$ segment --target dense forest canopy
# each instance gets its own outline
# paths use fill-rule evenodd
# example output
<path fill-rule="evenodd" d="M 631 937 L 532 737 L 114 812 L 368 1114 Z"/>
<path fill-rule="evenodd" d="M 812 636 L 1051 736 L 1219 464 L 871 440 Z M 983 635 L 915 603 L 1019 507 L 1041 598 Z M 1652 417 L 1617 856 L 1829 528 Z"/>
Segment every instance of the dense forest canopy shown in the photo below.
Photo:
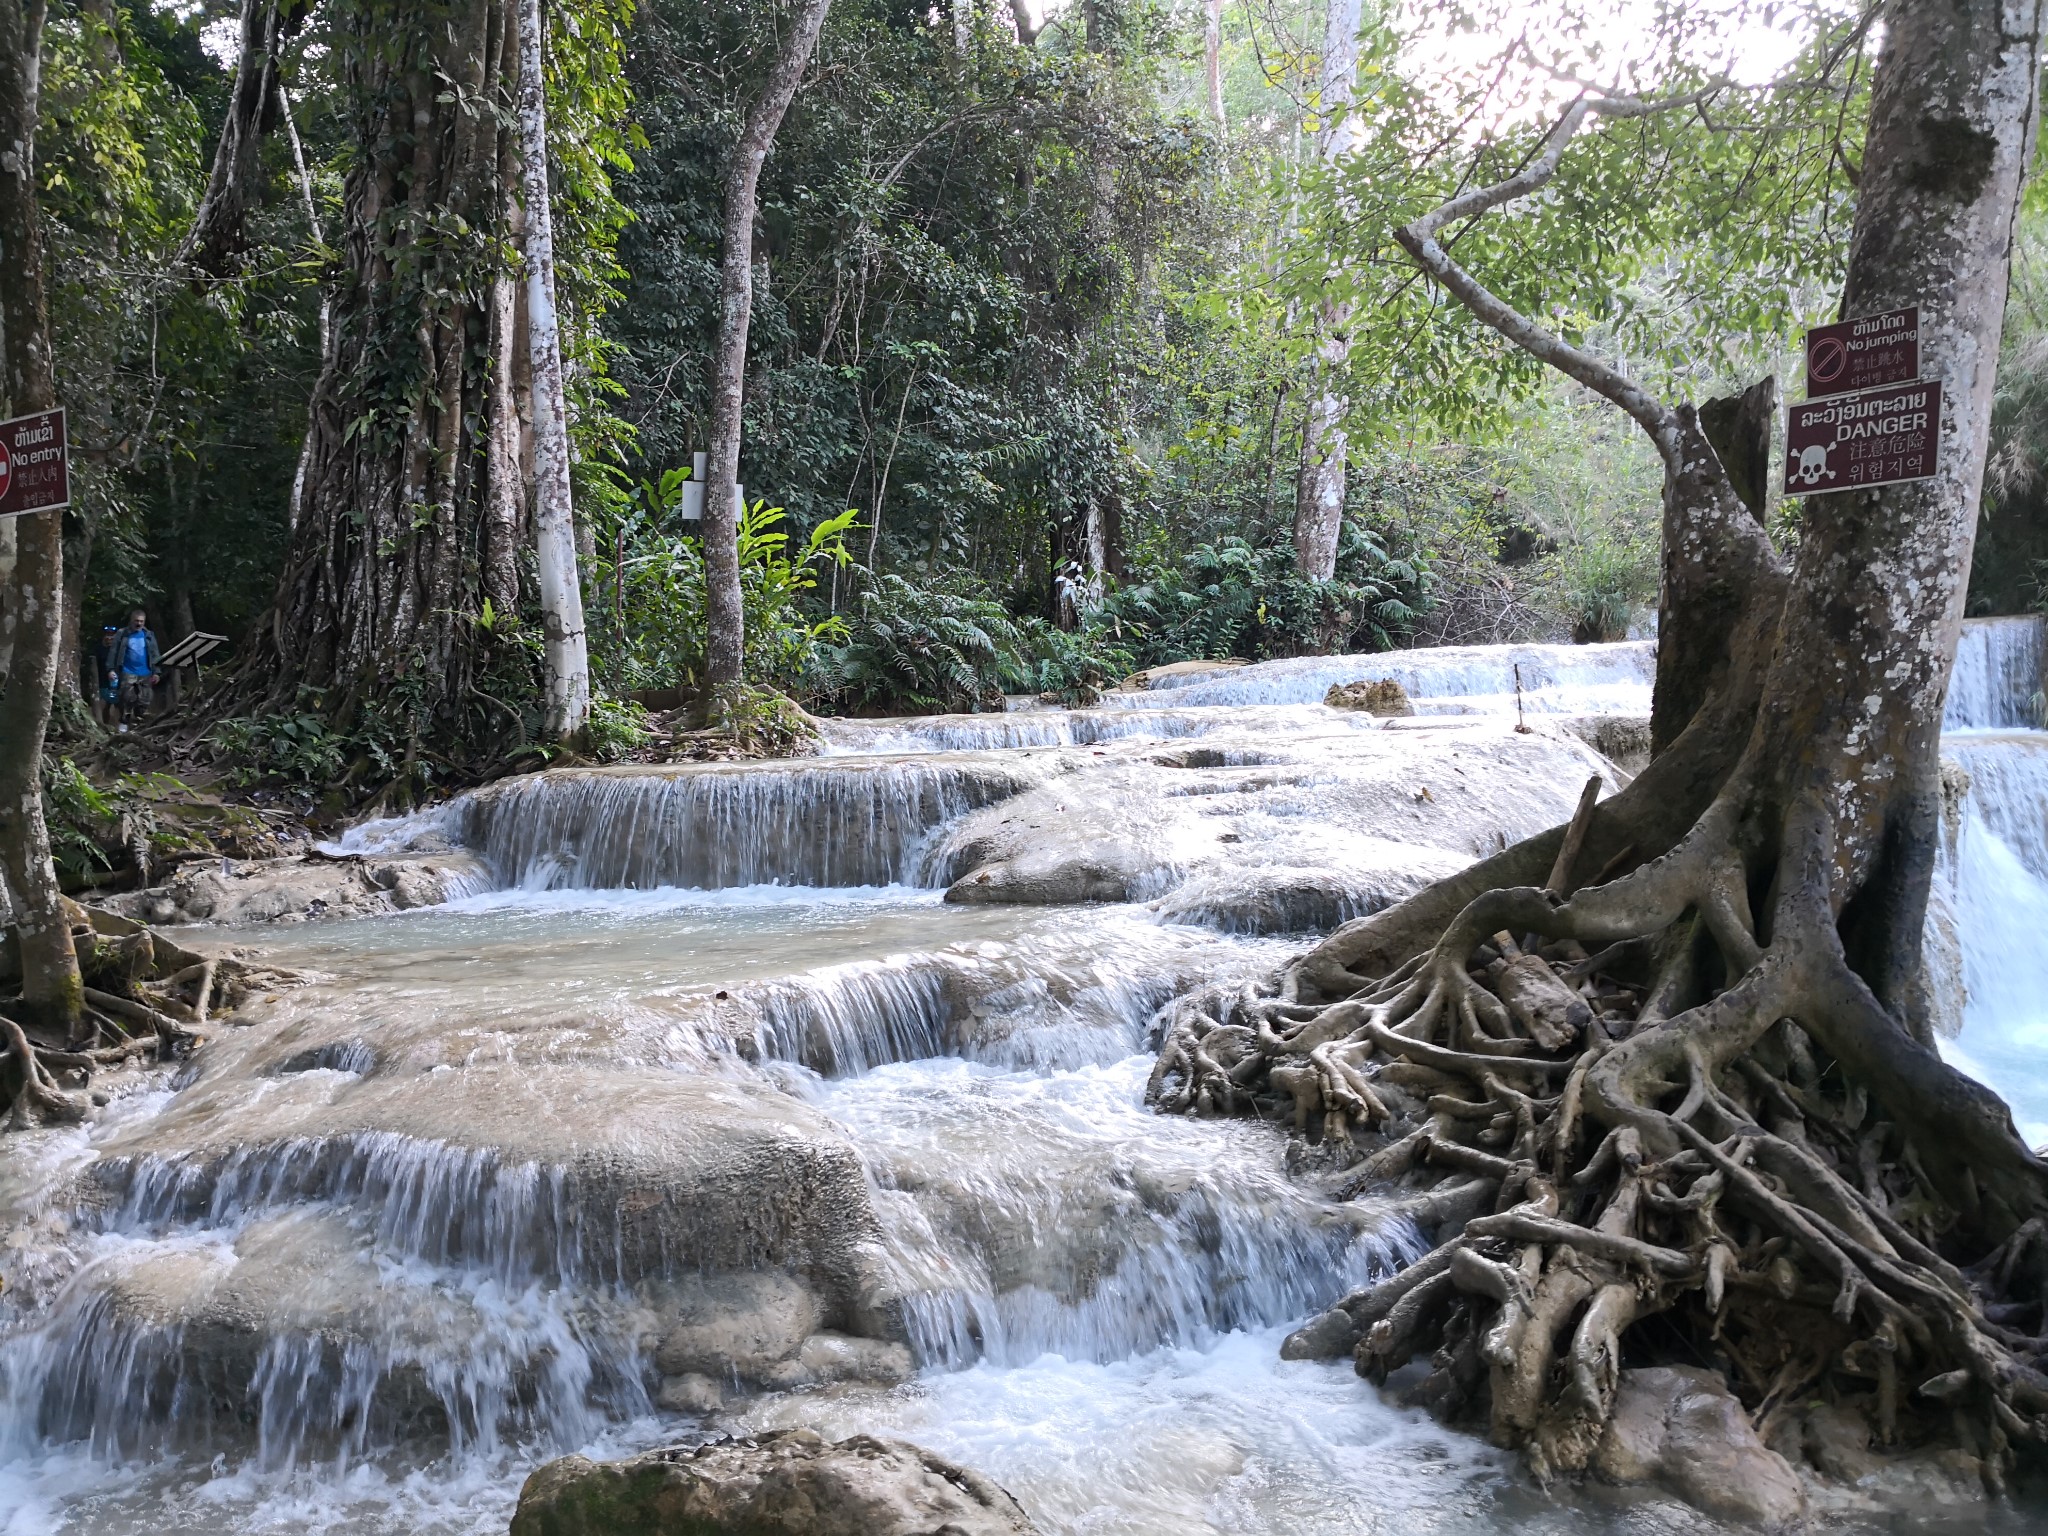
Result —
<path fill-rule="evenodd" d="M 1390 230 L 1456 186 L 1525 157 L 1576 78 L 1683 86 L 1737 61 L 1749 84 L 1846 45 L 1847 93 L 1725 92 L 1697 112 L 1614 126 L 1574 148 L 1543 200 L 1464 236 L 1459 255 L 1496 290 L 1652 380 L 1701 398 L 1786 361 L 1791 339 L 1833 304 L 1860 134 L 1854 7 L 1586 8 L 1531 34 L 1506 9 L 1364 8 L 1351 105 L 1324 105 L 1325 6 L 1233 3 L 1220 8 L 1214 106 L 1205 87 L 1204 7 L 1144 0 L 1056 7 L 1034 35 L 1006 8 L 844 0 L 833 9 L 762 177 L 740 479 L 767 518 L 748 573 L 767 629 L 748 666 L 821 707 L 978 706 L 1003 689 L 1081 693 L 1136 665 L 1193 656 L 1261 656 L 1432 639 L 1619 636 L 1644 620 L 1655 591 L 1654 468 L 1623 422 L 1449 305 L 1392 247 Z M 252 666 L 304 685 L 308 713 L 333 719 L 337 683 L 249 643 L 279 592 L 325 329 L 352 290 L 349 178 L 362 175 L 365 30 L 405 20 L 364 5 L 289 11 L 239 251 L 218 277 L 179 269 L 233 90 L 240 18 L 225 7 L 55 7 L 38 160 L 51 255 L 53 352 L 82 453 L 82 494 L 66 525 L 69 638 L 141 601 L 167 632 L 223 631 Z M 701 555 L 661 481 L 708 443 L 724 163 L 778 38 L 773 7 L 652 3 L 548 8 L 550 142 L 584 582 L 599 690 L 610 697 L 690 687 L 703 656 Z M 1334 387 L 1349 441 L 1340 547 L 1330 580 L 1299 574 L 1292 530 L 1310 404 Z M 476 213 L 454 212 L 426 243 L 458 289 L 516 256 Z M 465 663 L 537 733 L 534 684 L 501 593 L 492 611 L 504 647 Z M 2013 406 L 1999 494 L 2027 498 L 2027 411 Z M 502 747 L 507 710 L 484 703 L 433 725 Z M 421 722 L 343 716 L 387 753 Z M 1331 375 L 1319 315 L 1356 314 Z M 453 630 L 386 672 L 450 664 Z M 485 591 L 459 582 L 446 606 L 473 628 Z M 811 533 L 851 508 L 856 517 L 792 570 Z M 1331 159 L 1315 146 L 1339 117 L 1349 150 Z M 337 430 L 374 430 L 369 396 Z M 2035 325 L 2015 303 L 2015 356 Z M 1987 602 L 2029 601 L 2011 580 Z"/>

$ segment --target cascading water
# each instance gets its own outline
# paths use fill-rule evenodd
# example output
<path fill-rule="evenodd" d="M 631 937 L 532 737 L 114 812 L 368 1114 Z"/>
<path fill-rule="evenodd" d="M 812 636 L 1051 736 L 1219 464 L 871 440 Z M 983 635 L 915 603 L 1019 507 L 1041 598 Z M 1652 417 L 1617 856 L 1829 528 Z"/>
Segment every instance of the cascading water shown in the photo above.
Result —
<path fill-rule="evenodd" d="M 1285 1327 L 1410 1249 L 1416 1238 L 1315 1198 L 1265 1126 L 1153 1117 L 1142 1105 L 1150 1013 L 1171 992 L 1270 966 L 1289 946 L 1180 925 L 1143 908 L 942 906 L 941 833 L 964 815 L 1034 790 L 1058 816 L 1065 784 L 1115 740 L 1222 735 L 1220 744 L 1152 750 L 1176 803 L 1222 810 L 1247 867 L 1291 838 L 1341 842 L 1315 756 L 1272 773 L 1293 787 L 1244 809 L 1263 744 L 1385 727 L 1320 705 L 1330 683 L 1394 676 L 1426 713 L 1495 713 L 1548 711 L 1647 710 L 1649 647 L 1518 648 L 1265 663 L 1091 710 L 832 726 L 840 751 L 927 756 L 535 776 L 344 836 L 336 851 L 380 857 L 467 843 L 506 888 L 424 912 L 207 935 L 318 975 L 213 1040 L 178 1083 L 137 1086 L 89 1126 L 12 1135 L 0 1166 L 0 1536 L 248 1536 L 277 1528 L 381 1536 L 498 1536 L 524 1471 L 569 1448 L 611 1455 L 704 1427 L 661 1403 L 677 1376 L 664 1361 L 705 1296 L 736 1275 L 793 1276 L 808 1339 L 898 1335 L 920 1369 L 909 1386 L 832 1382 L 812 1391 L 734 1368 L 717 1428 L 793 1423 L 907 1434 L 997 1476 L 1051 1532 L 1527 1532 L 1641 1529 L 1643 1516 L 1525 1498 L 1493 1454 L 1387 1403 L 1345 1367 L 1278 1360 Z M 2048 914 L 2048 735 L 2031 733 L 2039 628 L 1970 625 L 1952 703 L 1949 750 L 1974 780 L 1949 882 L 1971 994 L 1960 1050 L 2048 1132 L 2048 1095 L 2029 1099 L 2027 1052 L 2048 1035 L 2029 962 Z M 1386 837 L 1465 792 L 1452 755 L 1387 757 Z M 1205 915 L 1205 884 L 1168 910 Z M 1403 721 L 1428 737 L 1468 727 Z"/>
<path fill-rule="evenodd" d="M 1320 703 L 1332 685 L 1385 678 L 1399 682 L 1421 713 L 1513 712 L 1519 691 L 1523 708 L 1532 713 L 1647 713 L 1655 666 L 1654 642 L 1642 641 L 1595 645 L 1534 645 L 1449 647 L 1341 656 L 1313 656 L 1270 661 L 1216 673 L 1162 679 L 1146 692 L 1105 694 L 1104 702 L 1131 708 L 1264 705 Z"/>
<path fill-rule="evenodd" d="M 1030 708 L 995 714 L 827 721 L 824 728 L 830 750 L 841 753 L 903 753 L 982 750 L 1029 746 L 1087 746 L 1133 738 L 1172 739 L 1229 731 L 1261 735 L 1378 727 L 1382 722 L 1362 713 L 1326 708 L 1322 701 L 1332 685 L 1389 678 L 1401 683 L 1419 715 L 1528 714 L 1648 714 L 1655 650 L 1649 641 L 1587 646 L 1543 645 L 1426 649 L 1331 657 L 1303 657 L 1158 679 L 1148 689 L 1109 691 L 1091 709 Z"/>
<path fill-rule="evenodd" d="M 2021 1133 L 2033 1146 L 2048 1144 L 2048 1077 L 2039 1066 L 2048 1044 L 2048 970 L 2041 961 L 2040 934 L 2048 929 L 2048 732 L 2036 728 L 2042 719 L 2043 620 L 2024 617 L 1965 622 L 1945 715 L 1944 757 L 1969 777 L 1952 846 L 1943 847 L 1932 923 L 1952 922 L 1957 941 L 1962 1002 L 1960 1035 L 1941 1044 L 1952 1061 L 1998 1090 L 2011 1106 Z"/>

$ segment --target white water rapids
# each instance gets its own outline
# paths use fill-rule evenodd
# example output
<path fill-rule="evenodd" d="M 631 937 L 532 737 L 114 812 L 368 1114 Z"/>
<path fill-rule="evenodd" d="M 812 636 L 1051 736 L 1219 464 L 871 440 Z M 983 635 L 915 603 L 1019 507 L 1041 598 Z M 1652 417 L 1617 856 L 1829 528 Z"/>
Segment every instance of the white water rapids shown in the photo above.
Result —
<path fill-rule="evenodd" d="M 1215 738 L 1166 793 L 1221 809 L 1271 744 L 1350 740 L 1382 723 L 1320 705 L 1330 683 L 1395 676 L 1426 714 L 1491 719 L 1648 711 L 1648 646 L 1490 648 L 1266 663 L 1083 709 L 832 725 L 839 756 L 805 764 L 533 778 L 343 840 L 358 851 L 456 840 L 484 856 L 495 888 L 419 912 L 188 936 L 247 947 L 317 979 L 252 1009 L 178 1076 L 124 1093 L 88 1127 L 11 1135 L 0 1147 L 0 1536 L 500 1535 L 525 1471 L 571 1449 L 604 1456 L 707 1432 L 789 1424 L 907 1435 L 994 1476 L 1053 1534 L 1705 1531 L 1702 1518 L 1640 1491 L 1551 1501 L 1491 1450 L 1393 1405 L 1345 1366 L 1279 1361 L 1287 1328 L 1411 1250 L 1416 1237 L 1318 1199 L 1267 1126 L 1157 1118 L 1142 1107 L 1150 1016 L 1175 990 L 1268 967 L 1291 943 L 1190 925 L 1199 901 L 991 907 L 938 900 L 970 862 L 948 833 L 1106 742 Z M 1950 710 L 1950 752 L 1973 782 L 1943 888 L 1957 919 L 1967 1003 L 1953 1053 L 2007 1095 L 2031 1137 L 2048 1140 L 2048 974 L 2048 733 L 2039 732 L 2040 627 L 2001 620 L 1969 627 Z M 909 1382 L 736 1391 L 709 1417 L 661 1409 L 653 1323 L 680 1277 L 755 1270 L 804 1274 L 847 1329 L 884 1299 L 917 1368 Z M 1313 770 L 1224 834 L 1249 868 L 1327 827 L 1332 848 L 1354 835 Z M 1553 799 L 1567 810 L 1585 773 L 1550 737 L 1530 737 L 1564 772 Z"/>

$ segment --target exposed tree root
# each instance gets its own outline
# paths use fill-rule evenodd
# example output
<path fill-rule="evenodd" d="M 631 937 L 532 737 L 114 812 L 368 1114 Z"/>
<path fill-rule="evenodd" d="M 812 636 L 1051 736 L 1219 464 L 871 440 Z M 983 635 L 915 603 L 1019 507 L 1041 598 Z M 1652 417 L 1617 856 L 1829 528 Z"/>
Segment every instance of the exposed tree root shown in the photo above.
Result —
<path fill-rule="evenodd" d="M 76 1122 L 88 1114 L 94 1074 L 134 1062 L 170 1063 L 188 1057 L 206 1038 L 203 1028 L 234 1009 L 254 990 L 295 984 L 297 977 L 230 957 L 202 957 L 182 948 L 155 930 L 72 905 L 72 937 L 86 979 L 82 1031 L 62 1043 L 37 1038 L 35 1032 L 9 1016 L 10 1003 L 0 996 L 0 1126 Z"/>
<path fill-rule="evenodd" d="M 1614 879 L 1568 894 L 1572 857 L 1522 856 L 1523 867 L 1553 866 L 1548 885 L 1497 886 L 1471 896 L 1434 942 L 1373 977 L 1351 966 L 1413 923 L 1399 908 L 1350 927 L 1264 983 L 1192 994 L 1169 1007 L 1148 1096 L 1167 1113 L 1264 1113 L 1319 1139 L 1340 1166 L 1331 1193 L 1378 1200 L 1437 1240 L 1428 1256 L 1318 1318 L 1288 1342 L 1291 1355 L 1350 1355 L 1375 1382 L 1422 1356 L 1432 1365 L 1415 1395 L 1452 1419 L 1483 1420 L 1543 1478 L 1586 1470 L 1612 1417 L 1622 1365 L 1715 1362 L 1759 1424 L 1816 1392 L 1861 1407 L 1883 1444 L 1961 1443 L 1999 1487 L 2020 1443 L 2048 1439 L 2048 1170 L 2019 1143 L 2001 1103 L 1942 1064 L 1885 1011 L 1845 961 L 1828 895 L 1831 823 L 1816 807 L 1793 807 L 1766 841 L 1738 783 L 1669 852 Z M 1571 826 L 1534 842 L 1573 852 L 1587 841 L 1590 794 Z M 1751 890 L 1772 894 L 1762 937 L 1750 909 Z"/>

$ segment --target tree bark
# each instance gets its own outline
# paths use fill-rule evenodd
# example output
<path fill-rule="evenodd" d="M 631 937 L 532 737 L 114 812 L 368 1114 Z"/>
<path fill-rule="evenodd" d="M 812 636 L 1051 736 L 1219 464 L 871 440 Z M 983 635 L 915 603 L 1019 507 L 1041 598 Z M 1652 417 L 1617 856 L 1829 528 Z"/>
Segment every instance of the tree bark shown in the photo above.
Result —
<path fill-rule="evenodd" d="M 60 655 L 64 592 L 61 512 L 14 517 L 15 552 L 8 583 L 0 598 L 0 649 L 9 659 L 0 684 L 0 870 L 11 893 L 23 969 L 22 1004 L 37 1021 L 73 1034 L 81 1020 L 82 983 L 51 859 L 39 771 Z M 39 105 L 40 49 L 46 12 L 42 0 L 0 0 L 0 419 L 55 406 L 34 150 Z"/>
<path fill-rule="evenodd" d="M 548 176 L 545 88 L 542 59 L 542 25 L 538 0 L 521 0 L 518 108 L 523 182 L 529 354 L 532 366 L 535 462 L 534 514 L 545 643 L 546 732 L 554 740 L 575 740 L 587 724 L 590 711 L 590 677 L 570 484 L 565 391 L 555 303 L 555 275 Z"/>
<path fill-rule="evenodd" d="M 706 696 L 740 683 L 745 635 L 738 560 L 736 507 L 746 358 L 753 294 L 753 234 L 761 170 L 812 55 L 829 10 L 830 0 L 798 0 L 788 35 L 781 42 L 760 95 L 754 102 L 733 150 L 725 185 L 719 333 L 714 365 L 705 506 L 702 529 L 707 588 Z"/>
<path fill-rule="evenodd" d="M 340 728 L 368 725 L 389 746 L 437 736 L 453 744 L 502 727 L 502 711 L 474 697 L 471 684 L 484 638 L 473 621 L 482 603 L 479 548 L 486 511 L 491 364 L 485 353 L 493 272 L 468 242 L 445 237 L 455 227 L 492 241 L 501 233 L 501 177 L 519 49 L 512 0 L 458 0 L 453 9 L 406 0 L 379 0 L 358 33 L 336 43 L 352 157 L 344 182 L 341 275 L 334 293 L 331 342 L 309 420 L 305 493 L 269 622 L 259 625 L 237 683 L 256 707 L 295 707 L 302 689 L 315 690 L 322 713 Z"/>
<path fill-rule="evenodd" d="M 1328 297 L 1318 303 L 1312 377 L 1303 433 L 1295 517 L 1295 553 L 1298 572 L 1312 580 L 1330 580 L 1334 573 L 1345 501 L 1348 442 L 1345 421 L 1350 406 L 1342 378 L 1349 360 L 1352 305 Z M 1318 86 L 1317 159 L 1327 169 L 1356 145 L 1357 131 L 1349 113 L 1355 87 L 1361 0 L 1329 0 Z"/>

